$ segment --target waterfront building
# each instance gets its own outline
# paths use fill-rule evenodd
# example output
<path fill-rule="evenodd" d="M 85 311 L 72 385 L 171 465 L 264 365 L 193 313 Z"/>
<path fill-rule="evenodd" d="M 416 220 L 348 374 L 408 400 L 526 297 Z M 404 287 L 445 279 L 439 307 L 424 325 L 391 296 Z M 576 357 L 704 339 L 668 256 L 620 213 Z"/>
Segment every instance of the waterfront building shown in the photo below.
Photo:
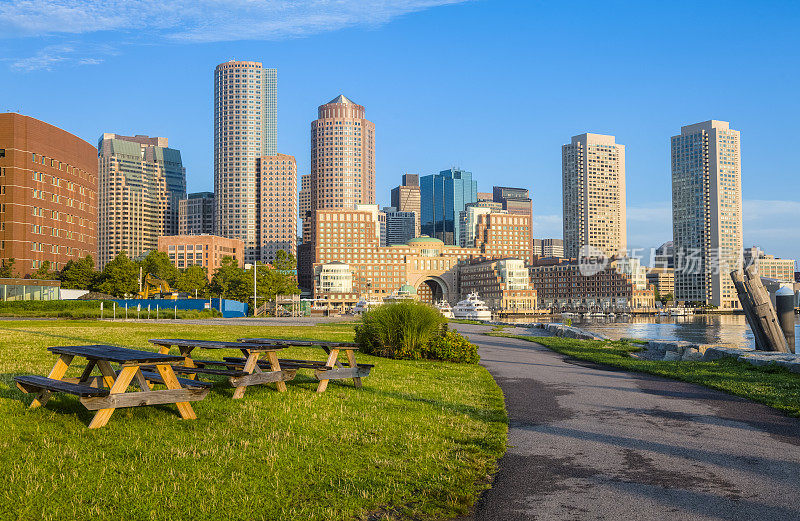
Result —
<path fill-rule="evenodd" d="M 104 132 L 98 143 L 99 198 L 98 227 L 98 268 L 102 268 L 122 251 L 126 252 L 129 257 L 137 259 L 156 249 L 158 237 L 162 235 L 174 235 L 178 233 L 180 200 L 186 198 L 186 176 L 179 150 L 170 148 L 167 137 L 127 136 Z"/>
<path fill-rule="evenodd" d="M 57 127 L 31 117 L 13 113 L 2 113 L 0 117 L 0 260 L 15 258 L 14 270 L 21 276 L 33 273 L 47 260 L 52 269 L 60 270 L 69 260 L 77 260 L 88 255 L 97 256 L 98 167 L 96 147 Z"/>
<path fill-rule="evenodd" d="M 447 245 L 457 245 L 460 237 L 460 212 L 464 210 L 467 204 L 477 202 L 477 182 L 473 180 L 472 173 L 452 168 L 433 175 L 424 176 L 420 179 L 421 201 L 421 230 L 423 234 L 442 240 Z"/>
<path fill-rule="evenodd" d="M 391 190 L 391 206 L 402 212 L 415 212 L 415 226 L 414 237 L 419 236 L 421 232 L 421 200 L 419 178 L 419 174 L 403 174 L 401 184 Z"/>
<path fill-rule="evenodd" d="M 509 214 L 522 215 L 527 215 L 531 217 L 531 222 L 533 222 L 533 212 L 532 201 L 530 197 L 528 189 L 511 187 L 493 186 L 493 200 L 502 204 L 502 209 L 507 211 Z"/>
<path fill-rule="evenodd" d="M 394 207 L 386 207 L 382 210 L 385 215 L 386 225 L 386 238 L 385 245 L 389 246 L 399 244 L 405 244 L 411 239 L 417 236 L 418 213 L 413 211 L 401 211 Z"/>
<path fill-rule="evenodd" d="M 319 295 L 322 294 L 351 294 L 353 291 L 353 278 L 349 265 L 341 262 L 334 261 L 329 263 L 321 264 L 315 266 L 315 293 Z"/>
<path fill-rule="evenodd" d="M 266 155 L 259 158 L 256 163 L 256 184 L 258 196 L 256 207 L 256 234 L 258 245 L 257 260 L 269 263 L 273 262 L 278 251 L 282 250 L 293 255 L 297 255 L 297 220 L 298 210 L 296 161 L 293 155 L 280 154 Z"/>
<path fill-rule="evenodd" d="M 484 201 L 480 201 L 468 204 L 464 210 L 460 212 L 460 235 L 458 245 L 462 247 L 474 247 L 477 234 L 477 225 L 479 216 L 488 214 L 494 212 L 503 212 L 503 210 L 496 210 L 487 206 L 478 206 L 485 203 L 496 204 Z"/>
<path fill-rule="evenodd" d="M 651 310 L 655 308 L 655 295 L 652 289 L 637 289 L 635 282 L 617 267 L 618 260 L 613 260 L 602 271 L 588 276 L 581 273 L 580 264 L 574 259 L 560 259 L 553 258 L 541 260 L 529 268 L 532 286 L 537 292 L 539 306 L 555 311 L 604 312 L 616 312 L 632 310 Z"/>
<path fill-rule="evenodd" d="M 217 206 L 216 219 L 216 229 L 218 234 L 224 237 L 241 239 L 245 245 L 245 261 L 251 263 L 261 258 L 260 241 L 258 236 L 260 204 L 259 183 L 256 175 L 258 159 L 263 156 L 276 156 L 277 152 L 277 69 L 264 68 L 261 62 L 233 60 L 217 65 L 214 75 L 214 188 Z M 291 198 L 296 197 L 296 192 L 291 192 Z"/>
<path fill-rule="evenodd" d="M 572 137 L 571 143 L 562 146 L 563 229 L 564 253 L 566 257 L 578 257 L 581 247 L 587 245 L 598 249 L 608 257 L 624 255 L 627 249 L 626 212 L 625 146 L 615 143 L 615 136 L 586 133 Z"/>
<path fill-rule="evenodd" d="M 158 237 L 158 250 L 168 254 L 170 260 L 176 268 L 183 269 L 193 265 L 197 265 L 206 268 L 210 280 L 220 265 L 223 257 L 227 256 L 236 259 L 238 266 L 244 266 L 244 242 L 235 238 L 228 238 L 207 234 L 200 235 L 182 235 L 162 236 Z"/>
<path fill-rule="evenodd" d="M 533 248 L 532 255 L 540 257 L 553 257 L 564 258 L 564 248 L 563 239 L 545 238 L 543 239 L 533 239 Z"/>
<path fill-rule="evenodd" d="M 742 213 L 740 140 L 739 131 L 730 129 L 728 122 L 712 120 L 681 127 L 681 134 L 671 137 L 673 241 L 675 260 L 675 300 L 682 302 L 697 302 L 725 309 L 741 308 L 729 272 L 741 268 L 742 242 Z"/>
<path fill-rule="evenodd" d="M 660 296 L 663 297 L 667 295 L 674 295 L 674 268 L 662 267 L 652 267 L 647 273 L 647 284 L 656 288 Z"/>
<path fill-rule="evenodd" d="M 311 280 L 315 298 L 324 298 L 340 304 L 353 304 L 363 297 L 382 299 L 397 292 L 403 284 L 410 284 L 423 302 L 434 302 L 443 299 L 453 302 L 459 297 L 458 278 L 458 264 L 473 259 L 518 258 L 524 262 L 528 260 L 514 253 L 529 254 L 530 241 L 529 237 L 530 229 L 529 217 L 504 214 L 489 214 L 479 222 L 475 247 L 465 248 L 445 244 L 439 239 L 423 236 L 411 239 L 405 244 L 381 246 L 379 213 L 372 208 L 360 207 L 356 209 L 318 210 L 315 214 L 317 235 L 312 243 L 302 244 L 309 249 L 310 269 L 301 265 L 301 278 Z M 352 275 L 352 293 L 324 294 L 319 283 L 320 266 L 334 262 L 346 263 Z M 308 270 L 311 274 L 302 274 L 303 270 Z"/>
<path fill-rule="evenodd" d="M 744 250 L 743 261 L 743 267 L 746 268 L 754 264 L 758 273 L 762 277 L 769 278 L 784 282 L 794 282 L 795 264 L 795 259 L 785 259 L 777 258 L 772 255 L 768 255 L 758 247 L 755 246 Z"/>
<path fill-rule="evenodd" d="M 461 299 L 466 298 L 470 293 L 477 292 L 480 297 L 492 311 L 519 313 L 531 312 L 537 308 L 537 300 L 536 291 L 531 287 L 528 269 L 522 259 L 499 259 L 493 260 L 473 259 L 469 263 L 459 266 L 459 278 Z"/>
<path fill-rule="evenodd" d="M 179 203 L 178 220 L 178 235 L 191 235 L 214 234 L 214 228 L 216 204 L 213 192 L 199 192 L 188 194 L 186 199 L 181 199 Z"/>
<path fill-rule="evenodd" d="M 634 290 L 643 290 L 647 289 L 647 268 L 642 265 L 640 259 L 626 256 L 618 258 L 616 264 L 617 270 L 628 276 L 634 286 Z"/>

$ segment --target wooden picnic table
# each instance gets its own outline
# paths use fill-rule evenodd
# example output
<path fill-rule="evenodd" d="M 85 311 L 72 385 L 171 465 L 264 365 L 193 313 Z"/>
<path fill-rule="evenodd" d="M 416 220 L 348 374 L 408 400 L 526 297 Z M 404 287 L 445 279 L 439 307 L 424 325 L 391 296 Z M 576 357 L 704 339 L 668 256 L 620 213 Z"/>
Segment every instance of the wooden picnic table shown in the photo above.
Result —
<path fill-rule="evenodd" d="M 173 367 L 177 372 L 191 374 L 193 379 L 198 374 L 206 374 L 228 376 L 231 384 L 235 389 L 233 399 L 242 398 L 247 386 L 265 384 L 274 382 L 279 392 L 283 392 L 287 390 L 285 382 L 294 379 L 297 369 L 281 367 L 277 354 L 284 346 L 273 346 L 251 343 L 181 339 L 151 339 L 148 341 L 159 347 L 159 353 L 167 354 L 172 347 L 178 347 L 183 364 Z M 204 360 L 192 359 L 191 354 L 195 348 L 208 349 L 236 349 L 241 351 L 245 357 L 242 364 L 235 364 L 224 361 Z M 225 366 L 227 369 L 214 369 L 213 366 Z M 266 356 L 265 360 L 259 360 L 262 355 Z"/>
<path fill-rule="evenodd" d="M 362 388 L 361 378 L 368 376 L 373 366 L 369 364 L 356 364 L 355 352 L 359 350 L 358 346 L 352 343 L 309 340 L 301 340 L 266 338 L 240 338 L 239 341 L 254 344 L 268 345 L 278 347 L 319 347 L 324 350 L 327 355 L 327 361 L 279 359 L 283 367 L 298 369 L 302 368 L 315 370 L 315 376 L 319 381 L 316 392 L 321 393 L 325 391 L 330 380 L 345 379 L 352 378 L 355 387 Z M 345 353 L 347 360 L 347 366 L 343 365 L 338 358 L 341 351 Z"/>
<path fill-rule="evenodd" d="M 60 357 L 47 377 L 31 375 L 15 377 L 16 384 L 23 392 L 37 394 L 29 408 L 34 408 L 44 405 L 55 391 L 76 395 L 87 409 L 97 411 L 89 425 L 91 429 L 103 427 L 117 408 L 176 403 L 182 419 L 197 419 L 189 402 L 204 399 L 210 388 L 211 384 L 178 378 L 172 368 L 172 363 L 182 361 L 181 357 L 108 345 L 86 345 L 82 346 L 59 346 L 47 349 Z M 65 378 L 67 369 L 76 357 L 86 358 L 88 362 L 79 378 Z M 126 392 L 135 377 L 140 391 Z M 153 390 L 150 382 L 165 384 L 167 390 Z M 152 374 L 142 370 L 145 365 L 153 366 L 157 372 Z M 119 370 L 114 370 L 112 363 L 119 364 Z M 100 376 L 91 375 L 96 368 Z"/>

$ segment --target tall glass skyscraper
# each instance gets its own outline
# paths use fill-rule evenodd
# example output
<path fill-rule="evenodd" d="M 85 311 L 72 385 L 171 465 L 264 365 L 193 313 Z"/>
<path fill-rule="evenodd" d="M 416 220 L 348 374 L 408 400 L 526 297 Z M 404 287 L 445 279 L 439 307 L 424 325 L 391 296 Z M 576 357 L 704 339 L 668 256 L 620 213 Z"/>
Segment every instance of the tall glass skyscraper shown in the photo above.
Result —
<path fill-rule="evenodd" d="M 477 182 L 472 179 L 472 173 L 453 168 L 420 178 L 421 213 L 421 228 L 422 234 L 437 238 L 449 245 L 458 245 L 460 236 L 460 213 L 465 209 L 466 205 L 477 201 Z"/>
<path fill-rule="evenodd" d="M 253 262 L 259 258 L 258 215 L 257 171 L 256 160 L 262 156 L 276 156 L 277 150 L 277 69 L 264 69 L 261 62 L 245 61 L 229 61 L 216 66 L 214 78 L 214 182 L 217 207 L 217 233 L 225 237 L 241 239 L 245 245 L 245 262 Z"/>

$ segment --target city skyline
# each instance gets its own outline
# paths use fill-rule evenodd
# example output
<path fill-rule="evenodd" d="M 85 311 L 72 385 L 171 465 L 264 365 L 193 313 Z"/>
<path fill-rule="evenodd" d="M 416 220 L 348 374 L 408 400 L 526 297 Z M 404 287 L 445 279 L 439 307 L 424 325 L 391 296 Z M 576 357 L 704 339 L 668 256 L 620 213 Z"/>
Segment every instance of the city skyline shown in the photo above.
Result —
<path fill-rule="evenodd" d="M 726 120 L 742 132 L 742 174 L 744 246 L 756 245 L 780 257 L 800 258 L 800 238 L 794 226 L 780 224 L 800 215 L 800 204 L 790 158 L 772 153 L 772 134 L 785 130 L 798 106 L 786 89 L 797 71 L 783 71 L 768 96 L 752 96 L 757 84 L 770 83 L 776 70 L 759 62 L 769 48 L 771 59 L 791 60 L 796 50 L 783 43 L 788 33 L 775 13 L 758 11 L 757 16 L 770 19 L 773 29 L 769 34 L 726 14 L 712 20 L 699 13 L 706 22 L 686 22 L 682 14 L 689 6 L 676 5 L 655 24 L 647 20 L 652 7 L 629 6 L 626 17 L 637 17 L 637 28 L 622 24 L 620 34 L 599 44 L 604 52 L 627 50 L 633 41 L 642 45 L 625 61 L 619 76 L 588 95 L 586 102 L 570 107 L 565 97 L 576 93 L 568 78 L 554 79 L 552 87 L 529 86 L 530 74 L 520 66 L 507 74 L 485 60 L 491 55 L 522 45 L 506 59 L 542 64 L 536 75 L 552 73 L 599 29 L 568 42 L 544 43 L 550 30 L 545 26 L 563 15 L 563 8 L 502 2 L 469 2 L 388 17 L 381 25 L 319 31 L 301 38 L 265 42 L 155 43 L 152 50 L 127 44 L 112 61 L 77 66 L 64 59 L 49 64 L 50 71 L 23 66 L 23 58 L 37 56 L 41 42 L 11 30 L 16 39 L 1 41 L 14 60 L 5 64 L 13 81 L 0 87 L 0 94 L 10 107 L 63 128 L 92 143 L 102 131 L 169 136 L 171 144 L 183 152 L 189 192 L 211 189 L 209 68 L 232 57 L 261 61 L 267 67 L 279 69 L 282 91 L 279 119 L 279 151 L 296 156 L 300 175 L 309 173 L 308 125 L 318 104 L 342 92 L 365 106 L 379 129 L 376 154 L 376 194 L 379 205 L 389 206 L 389 192 L 405 171 L 428 175 L 455 165 L 474 173 L 480 191 L 489 191 L 493 183 L 530 188 L 534 206 L 536 237 L 560 237 L 561 224 L 560 199 L 548 195 L 560 192 L 560 146 L 573 135 L 588 132 L 611 134 L 627 146 L 628 238 L 629 247 L 649 248 L 671 239 L 669 139 L 680 126 L 710 119 Z M 80 94 L 85 88 L 65 82 L 63 94 L 52 101 L 41 94 L 42 79 L 54 74 L 83 77 L 93 88 L 91 98 L 102 103 L 115 72 L 156 51 L 180 71 L 173 85 L 138 94 L 131 106 L 120 108 L 118 123 L 104 115 L 95 117 Z M 669 37 L 676 27 L 688 35 L 715 28 L 739 34 L 732 53 L 723 55 L 720 67 L 737 66 L 737 79 L 725 93 L 695 90 L 670 93 L 681 81 L 670 80 L 661 88 L 655 84 L 678 71 L 698 73 L 699 64 L 672 65 L 667 58 L 689 49 L 689 44 Z M 308 81 L 308 71 L 328 56 L 314 57 L 315 48 L 362 43 L 362 59 L 376 63 L 366 71 L 334 71 L 323 80 Z M 492 82 L 460 82 L 457 87 L 420 86 L 392 74 L 401 70 L 406 77 L 428 76 L 435 68 L 462 69 L 470 54 L 493 76 Z M 446 19 L 470 28 L 485 22 L 488 35 L 474 33 L 448 43 L 433 30 Z M 494 108 L 483 107 L 481 126 L 464 124 L 463 104 L 479 95 L 493 96 Z M 403 45 L 385 43 L 410 30 L 424 35 L 428 45 L 439 45 L 452 64 L 424 54 L 420 44 L 403 40 Z M 88 30 L 72 39 L 97 43 L 103 37 Z M 632 66 L 652 52 L 653 67 L 645 71 Z M 577 27 L 591 26 L 589 14 L 570 20 Z M 161 104 L 158 119 L 147 107 L 156 95 Z M 595 103 L 598 99 L 626 100 L 605 108 Z M 54 45 L 60 36 L 48 33 L 42 40 Z M 489 41 L 505 25 L 504 39 Z M 653 38 L 641 43 L 637 38 L 646 30 Z M 519 53 L 536 49 L 537 53 L 521 58 Z M 545 99 L 557 108 L 542 110 Z M 605 21 L 608 13 L 591 11 Z M 536 121 L 528 121 L 530 111 L 536 111 Z M 66 98 L 70 107 L 55 107 Z M 395 69 L 381 64 L 385 61 L 396 63 Z M 538 34 L 528 42 L 522 34 Z M 98 61 L 105 59 L 101 52 L 94 53 Z"/>

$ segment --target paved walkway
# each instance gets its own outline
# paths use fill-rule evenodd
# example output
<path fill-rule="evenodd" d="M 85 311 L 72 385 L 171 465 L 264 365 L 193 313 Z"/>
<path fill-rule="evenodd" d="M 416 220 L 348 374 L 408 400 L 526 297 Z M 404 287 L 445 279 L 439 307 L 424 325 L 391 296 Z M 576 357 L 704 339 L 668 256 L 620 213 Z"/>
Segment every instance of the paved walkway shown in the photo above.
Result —
<path fill-rule="evenodd" d="M 691 384 L 605 368 L 591 363 L 572 360 L 531 342 L 481 335 L 486 326 L 453 325 L 480 346 L 481 363 L 491 372 L 505 393 L 510 422 L 508 451 L 501 461 L 492 488 L 484 493 L 476 508 L 474 520 L 668 520 L 673 521 L 696 520 L 800 520 L 800 420 L 788 418 L 770 408 Z"/>

